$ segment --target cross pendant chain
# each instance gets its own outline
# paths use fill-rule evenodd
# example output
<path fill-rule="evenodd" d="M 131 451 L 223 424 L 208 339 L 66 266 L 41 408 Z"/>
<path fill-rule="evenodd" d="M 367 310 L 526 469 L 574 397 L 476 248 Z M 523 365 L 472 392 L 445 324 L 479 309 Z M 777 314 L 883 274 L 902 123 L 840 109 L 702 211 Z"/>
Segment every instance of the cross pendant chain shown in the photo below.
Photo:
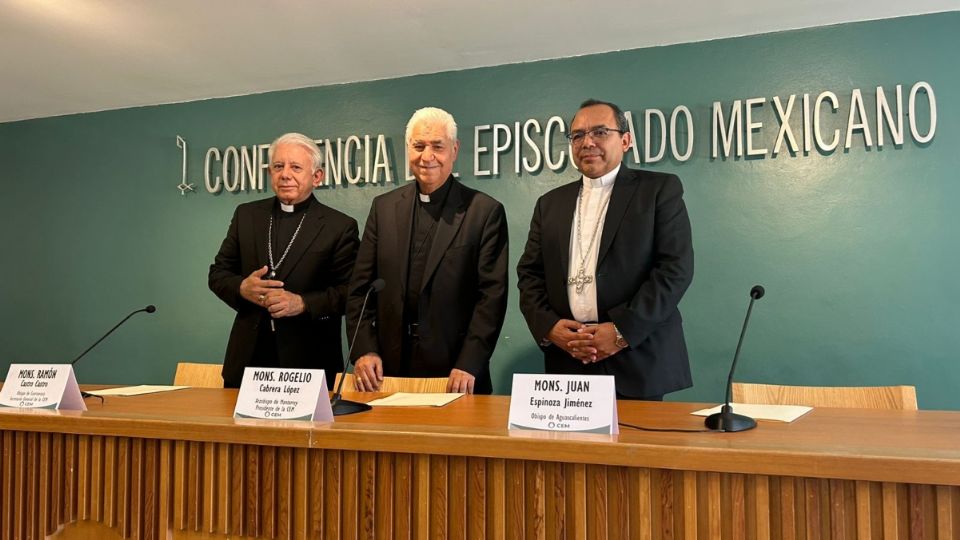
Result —
<path fill-rule="evenodd" d="M 586 275 L 585 271 L 582 266 L 578 271 L 575 277 L 568 277 L 568 285 L 576 285 L 575 289 L 578 294 L 582 293 L 585 285 L 593 282 L 593 276 Z"/>
<path fill-rule="evenodd" d="M 271 215 L 269 222 L 267 240 L 268 259 L 270 271 L 267 279 L 274 279 L 277 275 L 277 270 L 284 261 L 298 235 L 308 212 L 305 210 L 293 234 L 279 260 L 274 265 L 274 259 L 272 247 L 273 233 L 273 216 Z"/>
<path fill-rule="evenodd" d="M 585 196 L 584 198 L 583 187 L 581 187 L 578 199 L 576 214 L 576 246 L 580 253 L 579 267 L 576 275 L 567 278 L 567 285 L 575 285 L 575 290 L 577 294 L 582 294 L 584 290 L 585 285 L 593 282 L 593 276 L 586 274 L 585 268 L 587 259 L 593 252 L 592 250 L 597 238 L 601 223 L 604 217 L 609 201 L 609 195 L 600 201 L 600 207 L 589 243 L 584 250 L 582 242 L 582 235 L 583 221 L 585 217 L 583 209 Z"/>

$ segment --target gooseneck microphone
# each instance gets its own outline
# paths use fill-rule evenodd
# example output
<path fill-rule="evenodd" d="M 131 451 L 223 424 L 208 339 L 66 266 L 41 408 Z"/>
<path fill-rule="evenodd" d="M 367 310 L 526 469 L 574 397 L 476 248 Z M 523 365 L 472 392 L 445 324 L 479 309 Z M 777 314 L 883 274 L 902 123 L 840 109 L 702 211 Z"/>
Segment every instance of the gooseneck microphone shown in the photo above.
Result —
<path fill-rule="evenodd" d="M 381 277 L 372 282 L 364 298 L 358 318 L 358 323 L 353 335 L 347 354 L 344 360 L 344 367 L 341 377 L 331 401 L 331 407 L 334 415 L 337 416 L 357 413 L 372 410 L 371 406 L 365 403 L 356 402 L 342 399 L 342 388 L 351 362 L 350 359 L 362 322 L 368 300 L 371 294 L 382 290 L 385 286 L 385 282 Z"/>
<path fill-rule="evenodd" d="M 736 432 L 748 430 L 756 427 L 756 420 L 747 416 L 734 413 L 730 405 L 733 378 L 754 301 L 764 297 L 765 289 L 760 285 L 754 285 L 750 291 L 750 300 L 733 360 L 728 377 L 727 383 L 725 404 L 721 407 L 721 411 L 708 416 L 705 420 L 706 427 L 712 430 L 727 432 Z"/>
<path fill-rule="evenodd" d="M 152 313 L 156 312 L 156 307 L 153 305 L 149 305 L 145 307 L 134 311 L 129 314 L 100 338 L 73 360 L 70 363 L 71 366 L 76 365 L 77 362 L 100 343 L 113 332 L 122 325 L 129 319 L 136 314 L 141 312 Z"/>

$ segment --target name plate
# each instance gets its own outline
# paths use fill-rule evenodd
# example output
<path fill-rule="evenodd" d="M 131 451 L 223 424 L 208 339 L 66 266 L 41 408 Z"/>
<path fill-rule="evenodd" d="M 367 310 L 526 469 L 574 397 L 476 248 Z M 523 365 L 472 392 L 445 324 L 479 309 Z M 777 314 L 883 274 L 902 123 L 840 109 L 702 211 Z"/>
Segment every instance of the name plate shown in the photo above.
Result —
<path fill-rule="evenodd" d="M 615 434 L 619 432 L 616 406 L 614 376 L 591 376 L 514 374 L 508 424 L 508 429 L 518 429 Z"/>
<path fill-rule="evenodd" d="M 9 368 L 4 384 L 0 393 L 0 406 L 14 408 L 77 410 L 86 410 L 71 364 L 12 364 Z"/>
<path fill-rule="evenodd" d="M 333 415 L 328 396 L 324 370 L 310 369 L 258 368 L 249 367 L 245 369 L 233 418 L 249 418 L 286 420 L 333 421 Z"/>

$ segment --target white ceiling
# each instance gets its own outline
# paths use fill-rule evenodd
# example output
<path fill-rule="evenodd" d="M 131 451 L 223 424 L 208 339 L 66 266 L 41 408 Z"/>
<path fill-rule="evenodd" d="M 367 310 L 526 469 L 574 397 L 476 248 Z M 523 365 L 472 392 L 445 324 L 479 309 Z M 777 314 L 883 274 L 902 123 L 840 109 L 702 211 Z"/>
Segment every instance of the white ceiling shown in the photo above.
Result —
<path fill-rule="evenodd" d="M 960 9 L 960 0 L 789 0 L 649 0 L 645 1 L 485 0 L 470 2 L 367 0 L 328 2 L 301 0 L 0 0 L 0 122 L 24 119 L 394 77 L 737 36 L 855 21 Z"/>

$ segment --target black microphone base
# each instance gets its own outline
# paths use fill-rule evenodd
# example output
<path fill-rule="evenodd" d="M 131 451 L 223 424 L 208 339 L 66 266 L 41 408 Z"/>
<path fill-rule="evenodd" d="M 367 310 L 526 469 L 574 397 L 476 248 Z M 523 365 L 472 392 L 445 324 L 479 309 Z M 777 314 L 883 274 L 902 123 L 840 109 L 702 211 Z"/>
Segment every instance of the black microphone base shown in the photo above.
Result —
<path fill-rule="evenodd" d="M 101 404 L 104 402 L 104 398 L 101 396 L 83 391 L 81 391 L 80 394 L 82 399 L 85 400 L 92 397 L 100 400 Z"/>
<path fill-rule="evenodd" d="M 373 407 L 365 403 L 356 402 L 342 399 L 335 399 L 331 403 L 332 410 L 334 416 L 348 415 L 368 411 Z"/>
<path fill-rule="evenodd" d="M 724 412 L 720 412 L 708 416 L 705 420 L 705 426 L 709 429 L 716 431 L 729 432 L 738 432 L 752 429 L 757 426 L 756 420 L 750 417 L 729 412 L 725 414 Z"/>

